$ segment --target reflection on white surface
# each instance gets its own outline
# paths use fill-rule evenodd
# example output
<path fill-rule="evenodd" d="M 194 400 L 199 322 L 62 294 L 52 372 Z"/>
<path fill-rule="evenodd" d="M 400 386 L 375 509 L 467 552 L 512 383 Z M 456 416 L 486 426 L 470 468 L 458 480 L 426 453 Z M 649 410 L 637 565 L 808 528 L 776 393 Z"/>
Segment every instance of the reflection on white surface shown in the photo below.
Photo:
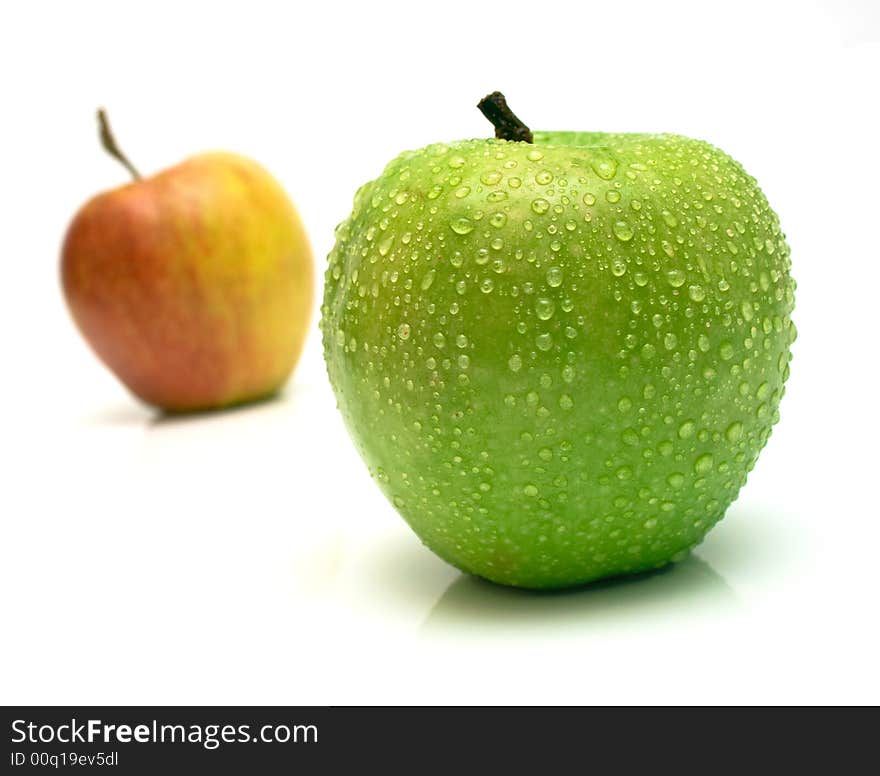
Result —
<path fill-rule="evenodd" d="M 423 635 L 430 636 L 458 631 L 495 632 L 505 636 L 524 630 L 533 633 L 537 630 L 589 630 L 646 618 L 671 620 L 690 607 L 714 610 L 717 617 L 722 610 L 731 610 L 737 606 L 737 596 L 720 575 L 696 555 L 692 554 L 683 561 L 657 571 L 600 581 L 576 588 L 556 591 L 528 591 L 504 587 L 470 576 L 462 575 L 455 580 L 432 609 L 422 628 Z"/>

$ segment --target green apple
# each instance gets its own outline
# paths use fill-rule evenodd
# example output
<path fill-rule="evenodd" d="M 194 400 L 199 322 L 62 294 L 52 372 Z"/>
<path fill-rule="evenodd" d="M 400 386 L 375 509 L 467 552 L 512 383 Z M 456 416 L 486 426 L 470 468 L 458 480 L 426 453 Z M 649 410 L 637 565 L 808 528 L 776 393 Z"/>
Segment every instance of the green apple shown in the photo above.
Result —
<path fill-rule="evenodd" d="M 345 422 L 370 471 L 396 508 L 429 548 L 460 569 L 501 583 L 532 588 L 560 587 L 659 567 L 684 557 L 721 518 L 739 492 L 776 422 L 795 332 L 790 316 L 795 298 L 788 249 L 776 215 L 752 177 L 734 160 L 708 143 L 675 135 L 527 131 L 497 92 L 480 103 L 499 137 L 438 144 L 402 154 L 356 194 L 352 215 L 339 227 L 326 274 L 322 327 L 328 372 Z"/>

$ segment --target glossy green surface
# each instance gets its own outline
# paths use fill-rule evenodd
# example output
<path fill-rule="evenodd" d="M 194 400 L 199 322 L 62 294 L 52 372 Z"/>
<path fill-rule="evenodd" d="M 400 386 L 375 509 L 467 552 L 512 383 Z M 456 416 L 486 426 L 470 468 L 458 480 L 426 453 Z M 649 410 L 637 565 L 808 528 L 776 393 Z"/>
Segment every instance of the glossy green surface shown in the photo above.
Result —
<path fill-rule="evenodd" d="M 754 181 L 735 161 L 706 143 L 677 136 L 538 132 L 533 145 L 482 139 L 435 145 L 401 155 L 356 195 L 353 213 L 339 228 L 326 275 L 322 328 L 329 376 L 350 433 L 380 487 L 428 547 L 463 570 L 506 584 L 537 588 L 567 586 L 606 576 L 654 568 L 684 556 L 724 514 L 744 483 L 775 423 L 795 331 L 790 319 L 795 295 L 787 247 L 776 216 Z"/>

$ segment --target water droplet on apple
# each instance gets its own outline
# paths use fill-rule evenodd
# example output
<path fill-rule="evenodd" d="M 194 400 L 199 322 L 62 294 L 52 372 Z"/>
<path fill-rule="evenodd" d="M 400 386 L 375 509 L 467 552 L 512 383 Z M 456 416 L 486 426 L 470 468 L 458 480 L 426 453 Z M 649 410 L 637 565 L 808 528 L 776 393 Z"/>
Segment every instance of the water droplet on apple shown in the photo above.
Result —
<path fill-rule="evenodd" d="M 378 247 L 379 254 L 383 257 L 387 256 L 391 248 L 394 241 L 394 235 L 390 235 L 381 242 Z"/>
<path fill-rule="evenodd" d="M 729 442 L 734 443 L 741 439 L 743 431 L 743 425 L 740 421 L 735 421 L 728 426 L 725 432 L 725 437 Z"/>
<path fill-rule="evenodd" d="M 666 479 L 669 486 L 676 489 L 680 488 L 684 484 L 685 478 L 683 474 L 678 472 L 672 472 Z"/>
<path fill-rule="evenodd" d="M 704 301 L 705 296 L 705 292 L 702 286 L 697 284 L 689 286 L 689 295 L 692 300 L 696 302 Z"/>
<path fill-rule="evenodd" d="M 546 332 L 539 335 L 535 338 L 535 343 L 539 350 L 545 351 L 549 350 L 552 346 L 552 336 Z"/>
<path fill-rule="evenodd" d="M 698 474 L 707 474 L 713 467 L 713 456 L 708 452 L 697 457 L 694 463 L 694 471 Z"/>
<path fill-rule="evenodd" d="M 460 217 L 450 222 L 451 229 L 456 233 L 460 235 L 465 235 L 473 231 L 474 226 L 471 220 L 465 217 Z"/>
<path fill-rule="evenodd" d="M 533 201 L 531 205 L 531 209 L 537 214 L 543 214 L 547 212 L 550 207 L 550 203 L 546 199 L 542 198 L 538 198 Z"/>
<path fill-rule="evenodd" d="M 618 239 L 624 242 L 631 240 L 634 234 L 633 230 L 627 222 L 623 221 L 616 221 L 613 226 L 613 232 L 615 236 Z"/>
<path fill-rule="evenodd" d="M 672 287 L 677 288 L 681 287 L 684 283 L 686 279 L 685 273 L 679 269 L 675 268 L 669 270 L 666 274 L 667 281 Z"/>
<path fill-rule="evenodd" d="M 617 169 L 617 164 L 614 160 L 608 159 L 600 159 L 592 162 L 591 167 L 598 177 L 604 180 L 611 180 L 615 176 Z"/>
<path fill-rule="evenodd" d="M 553 316 L 555 309 L 555 303 L 551 300 L 543 297 L 536 300 L 535 309 L 537 317 L 542 320 L 548 320 Z"/>

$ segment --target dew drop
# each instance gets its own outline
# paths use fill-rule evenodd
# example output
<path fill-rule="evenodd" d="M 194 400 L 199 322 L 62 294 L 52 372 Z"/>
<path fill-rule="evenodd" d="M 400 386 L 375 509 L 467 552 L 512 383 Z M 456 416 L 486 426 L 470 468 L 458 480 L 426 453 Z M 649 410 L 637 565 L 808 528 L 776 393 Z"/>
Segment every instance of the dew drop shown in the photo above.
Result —
<path fill-rule="evenodd" d="M 542 297 L 537 300 L 535 305 L 535 309 L 537 317 L 542 320 L 548 320 L 553 316 L 555 309 L 555 303 L 550 299 Z"/>
<path fill-rule="evenodd" d="M 389 252 L 391 248 L 394 241 L 394 235 L 390 235 L 379 244 L 378 249 L 380 256 L 385 257 Z"/>
<path fill-rule="evenodd" d="M 553 266 L 549 268 L 546 275 L 546 280 L 549 286 L 553 287 L 557 287 L 561 285 L 563 281 L 563 272 L 561 268 Z"/>
<path fill-rule="evenodd" d="M 631 240 L 634 234 L 632 228 L 624 221 L 616 221 L 613 226 L 613 232 L 615 236 L 618 239 L 624 242 Z"/>
<path fill-rule="evenodd" d="M 734 443 L 741 439 L 743 432 L 743 425 L 740 421 L 735 421 L 728 426 L 725 432 L 725 437 L 729 442 Z"/>
<path fill-rule="evenodd" d="M 626 428 L 622 434 L 621 437 L 625 444 L 632 446 L 638 446 L 640 439 L 638 433 L 632 428 Z"/>
<path fill-rule="evenodd" d="M 542 198 L 538 198 L 533 201 L 531 205 L 531 209 L 537 214 L 543 214 L 547 212 L 550 207 L 550 203 L 546 199 Z"/>
<path fill-rule="evenodd" d="M 678 225 L 678 221 L 674 215 L 667 210 L 663 210 L 661 213 L 662 218 L 668 227 L 674 228 Z"/>
<path fill-rule="evenodd" d="M 694 471 L 698 474 L 707 474 L 713 467 L 713 457 L 711 453 L 706 453 L 699 456 L 694 463 Z"/>
<path fill-rule="evenodd" d="M 677 472 L 673 472 L 665 479 L 669 486 L 676 489 L 681 488 L 684 483 L 685 479 L 684 474 Z"/>
<path fill-rule="evenodd" d="M 597 176 L 604 180 L 610 180 L 615 176 L 617 169 L 617 164 L 614 160 L 608 159 L 601 159 L 592 162 L 591 167 Z"/>
<path fill-rule="evenodd" d="M 679 269 L 671 269 L 666 274 L 667 280 L 670 285 L 675 288 L 679 288 L 684 284 L 686 277 L 684 272 Z"/>
<path fill-rule="evenodd" d="M 451 229 L 456 233 L 460 235 L 465 235 L 473 231 L 474 227 L 473 223 L 467 217 L 461 217 L 451 221 Z"/>
<path fill-rule="evenodd" d="M 697 284 L 689 286 L 688 292 L 691 299 L 696 302 L 700 302 L 704 300 L 705 296 L 705 292 L 702 286 Z"/>

